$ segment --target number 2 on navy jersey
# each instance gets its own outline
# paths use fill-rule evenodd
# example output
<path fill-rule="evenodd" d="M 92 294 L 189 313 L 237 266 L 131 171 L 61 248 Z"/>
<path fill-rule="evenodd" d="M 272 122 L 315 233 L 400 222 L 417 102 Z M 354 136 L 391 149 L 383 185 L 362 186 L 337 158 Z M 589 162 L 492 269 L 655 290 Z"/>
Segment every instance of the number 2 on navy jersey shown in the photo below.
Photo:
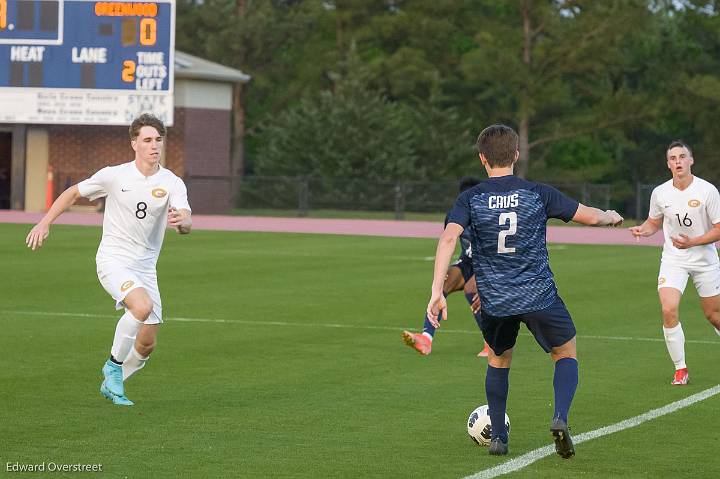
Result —
<path fill-rule="evenodd" d="M 509 221 L 509 229 L 500 231 L 498 235 L 498 245 L 497 249 L 498 253 L 514 253 L 516 248 L 510 247 L 506 247 L 505 243 L 507 236 L 511 236 L 517 233 L 517 212 L 508 212 L 506 213 L 501 213 L 499 217 L 499 225 L 503 226 Z"/>

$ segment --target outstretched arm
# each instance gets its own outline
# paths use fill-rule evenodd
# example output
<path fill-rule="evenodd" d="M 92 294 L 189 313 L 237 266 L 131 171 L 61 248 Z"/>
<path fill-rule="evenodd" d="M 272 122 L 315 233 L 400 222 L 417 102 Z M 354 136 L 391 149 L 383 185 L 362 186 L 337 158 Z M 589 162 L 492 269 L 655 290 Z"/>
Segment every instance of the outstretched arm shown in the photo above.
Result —
<path fill-rule="evenodd" d="M 648 218 L 645 222 L 638 226 L 634 226 L 629 229 L 632 235 L 638 239 L 641 237 L 645 237 L 650 236 L 654 234 L 661 228 L 662 224 L 662 218 L 658 218 L 656 219 L 648 217 Z"/>
<path fill-rule="evenodd" d="M 77 201 L 81 197 L 77 185 L 73 185 L 62 193 L 54 202 L 46 214 L 37 225 L 34 226 L 26 237 L 26 243 L 33 251 L 41 246 L 44 240 L 48 237 L 50 225 L 65 211 Z"/>
<path fill-rule="evenodd" d="M 623 221 L 623 217 L 613 210 L 604 211 L 593 207 L 589 207 L 579 203 L 578 209 L 572 219 L 572 221 L 589 226 L 619 226 Z"/>
<path fill-rule="evenodd" d="M 455 223 L 448 223 L 439 240 L 436 252 L 431 297 L 427 309 L 427 315 L 428 319 L 435 328 L 439 327 L 439 315 L 443 320 L 447 319 L 447 306 L 443 292 L 443 286 L 452 255 L 455 250 L 458 237 L 462 234 L 463 228 L 459 225 Z"/>

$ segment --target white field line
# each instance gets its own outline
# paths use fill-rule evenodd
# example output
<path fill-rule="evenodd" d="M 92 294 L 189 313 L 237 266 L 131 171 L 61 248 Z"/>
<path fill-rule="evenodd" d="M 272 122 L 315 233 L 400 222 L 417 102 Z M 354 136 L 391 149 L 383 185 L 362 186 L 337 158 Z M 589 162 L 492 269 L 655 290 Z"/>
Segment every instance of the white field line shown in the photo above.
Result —
<path fill-rule="evenodd" d="M 593 430 L 573 437 L 574 444 L 578 444 L 628 429 L 687 407 L 716 395 L 720 392 L 720 384 L 686 398 L 608 426 Z M 463 479 L 488 479 L 520 470 L 539 460 L 556 453 L 553 445 L 552 445 L 536 449 L 500 465 L 487 469 L 467 477 Z"/>
<path fill-rule="evenodd" d="M 309 327 L 339 329 L 356 329 L 390 331 L 400 331 L 404 329 L 417 332 L 417 328 L 407 327 L 377 326 L 350 324 L 316 323 L 248 320 L 236 319 L 209 318 L 165 317 L 165 321 L 174 322 L 221 323 L 232 324 L 293 327 Z M 118 319 L 117 315 L 86 313 L 56 312 L 19 310 L 0 310 L 0 319 L 4 316 L 39 316 L 62 317 L 91 318 L 107 318 Z M 578 339 L 592 339 L 616 341 L 628 341 L 665 342 L 663 338 L 633 337 L 619 336 L 578 335 Z M 479 330 L 457 330 L 441 329 L 442 334 L 480 334 Z M 707 344 L 720 345 L 720 341 L 686 339 L 685 343 L 698 344 Z M 530 332 L 521 332 L 522 335 L 530 336 Z"/>
<path fill-rule="evenodd" d="M 720 393 L 720 384 L 699 393 L 623 421 L 575 436 L 573 440 L 575 445 L 594 439 L 637 426 L 643 423 L 674 412 L 711 397 Z M 337 324 L 303 323 L 296 323 L 277 321 L 265 321 L 233 320 L 214 318 L 190 318 L 174 317 L 165 319 L 169 321 L 188 322 L 230 323 L 256 325 L 313 327 L 400 331 L 397 327 Z M 537 461 L 555 453 L 554 444 L 536 449 L 503 464 L 466 477 L 465 479 L 487 479 L 495 477 L 522 469 Z M 110 318 L 115 319 L 116 315 L 59 312 L 0 310 L 0 315 L 46 316 L 57 317 Z M 629 341 L 645 341 L 664 342 L 664 339 L 654 338 L 599 336 L 579 336 L 585 339 L 595 339 Z M 478 331 L 458 330 L 445 330 L 444 333 L 478 334 Z M 689 343 L 712 344 L 720 344 L 716 341 L 685 340 Z"/>

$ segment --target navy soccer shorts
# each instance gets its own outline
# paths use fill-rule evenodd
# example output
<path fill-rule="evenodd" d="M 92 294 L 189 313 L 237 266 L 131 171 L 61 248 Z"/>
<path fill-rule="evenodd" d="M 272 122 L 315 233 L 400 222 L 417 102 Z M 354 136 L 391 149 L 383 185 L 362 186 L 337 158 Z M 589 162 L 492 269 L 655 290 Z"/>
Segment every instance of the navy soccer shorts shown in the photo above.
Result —
<path fill-rule="evenodd" d="M 455 263 L 451 264 L 452 267 L 456 267 L 460 269 L 463 278 L 466 283 L 474 274 L 472 262 L 472 259 L 464 255 L 462 255 Z"/>
<path fill-rule="evenodd" d="M 545 309 L 513 316 L 501 317 L 491 316 L 482 311 L 479 324 L 486 342 L 492 348 L 496 355 L 500 355 L 505 351 L 514 347 L 520 327 L 520 323 L 524 323 L 533 335 L 535 339 L 545 352 L 550 352 L 552 348 L 560 346 L 564 344 L 576 335 L 576 330 L 571 317 L 562 299 L 558 296 L 552 305 Z"/>

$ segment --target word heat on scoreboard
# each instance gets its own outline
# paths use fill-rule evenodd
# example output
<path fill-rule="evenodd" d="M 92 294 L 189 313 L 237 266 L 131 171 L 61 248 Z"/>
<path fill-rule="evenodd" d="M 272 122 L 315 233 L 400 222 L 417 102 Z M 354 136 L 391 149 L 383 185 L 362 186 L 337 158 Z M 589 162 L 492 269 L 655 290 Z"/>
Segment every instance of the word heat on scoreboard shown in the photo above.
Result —
<path fill-rule="evenodd" d="M 173 120 L 173 81 L 175 0 L 110 2 L 78 0 L 0 0 L 0 123 L 82 124 L 87 125 L 126 125 L 142 112 L 152 112 L 169 126 Z"/>

